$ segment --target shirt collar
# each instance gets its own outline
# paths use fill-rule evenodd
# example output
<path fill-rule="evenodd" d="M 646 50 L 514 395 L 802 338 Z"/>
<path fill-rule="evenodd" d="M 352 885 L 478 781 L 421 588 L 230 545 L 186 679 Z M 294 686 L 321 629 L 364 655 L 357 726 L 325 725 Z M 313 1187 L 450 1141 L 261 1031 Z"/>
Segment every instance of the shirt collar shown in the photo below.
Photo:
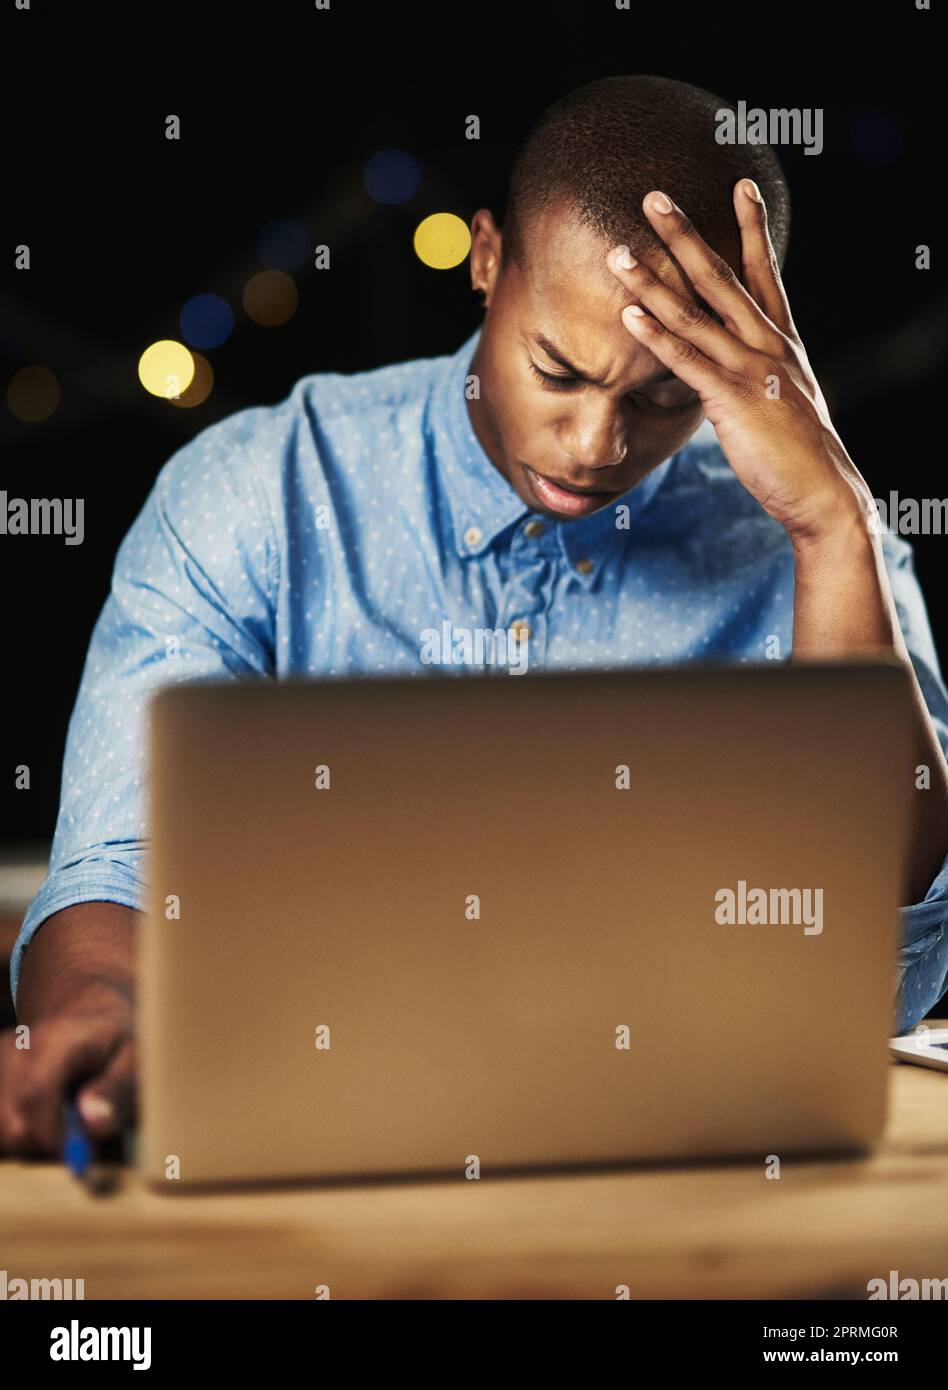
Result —
<path fill-rule="evenodd" d="M 475 433 L 468 409 L 466 395 L 466 379 L 480 336 L 479 327 L 449 360 L 437 390 L 438 423 L 443 422 L 449 448 L 438 452 L 451 508 L 455 545 L 459 556 L 476 556 L 487 550 L 506 527 L 528 513 L 529 509 L 491 461 Z"/>
<path fill-rule="evenodd" d="M 436 390 L 439 423 L 443 423 L 449 447 L 439 453 L 451 509 L 455 547 L 460 557 L 477 556 L 488 550 L 503 530 L 531 512 L 487 455 L 474 430 L 466 401 L 466 378 L 482 332 L 479 326 L 450 359 Z M 651 502 L 679 455 L 672 455 L 608 508 L 573 521 L 555 522 L 543 515 L 544 523 L 555 525 L 563 552 L 580 582 L 587 586 L 595 582 L 599 569 L 614 546 L 628 536 L 635 520 Z M 620 526 L 617 522 L 618 507 L 629 509 Z"/>

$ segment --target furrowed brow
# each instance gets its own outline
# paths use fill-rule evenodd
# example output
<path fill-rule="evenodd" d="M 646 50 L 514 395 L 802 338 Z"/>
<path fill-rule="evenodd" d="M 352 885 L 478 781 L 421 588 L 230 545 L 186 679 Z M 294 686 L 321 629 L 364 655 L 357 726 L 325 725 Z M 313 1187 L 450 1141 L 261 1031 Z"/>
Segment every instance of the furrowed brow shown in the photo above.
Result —
<path fill-rule="evenodd" d="M 562 352 L 543 334 L 533 334 L 533 341 L 555 362 L 577 378 L 595 385 L 602 385 L 604 380 L 600 377 L 596 377 L 574 366 Z M 651 377 L 642 385 L 652 385 L 675 379 L 674 373 L 666 368 L 662 368 Z"/>

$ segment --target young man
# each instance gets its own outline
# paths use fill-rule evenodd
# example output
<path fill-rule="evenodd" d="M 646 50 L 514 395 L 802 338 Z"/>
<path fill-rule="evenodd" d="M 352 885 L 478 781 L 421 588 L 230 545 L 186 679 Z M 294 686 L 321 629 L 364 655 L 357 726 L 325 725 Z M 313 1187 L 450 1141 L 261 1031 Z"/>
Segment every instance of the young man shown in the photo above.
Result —
<path fill-rule="evenodd" d="M 768 147 L 718 144 L 716 115 L 727 105 L 704 91 L 659 78 L 614 77 L 577 89 L 546 112 L 516 157 L 502 231 L 484 208 L 472 220 L 471 278 L 487 309 L 483 326 L 452 355 L 355 374 L 306 376 L 279 406 L 246 410 L 206 430 L 169 460 L 118 553 L 111 592 L 94 632 L 67 743 L 60 810 L 49 875 L 25 918 L 11 965 L 19 1019 L 33 1026 L 29 1052 L 0 1039 L 0 1148 L 24 1154 L 55 1149 L 63 1088 L 76 1080 L 90 1130 L 104 1138 L 131 1117 L 134 1101 L 134 939 L 145 887 L 143 723 L 148 696 L 162 681 L 420 672 L 425 629 L 490 627 L 525 634 L 533 667 L 580 668 L 709 659 L 743 661 L 896 652 L 914 674 L 916 747 L 906 778 L 925 764 L 931 785 L 916 794 L 897 998 L 898 1028 L 910 1028 L 942 995 L 948 971 L 948 768 L 948 704 L 908 544 L 879 529 L 870 492 L 835 431 L 794 326 L 780 279 L 789 225 L 787 186 Z"/>

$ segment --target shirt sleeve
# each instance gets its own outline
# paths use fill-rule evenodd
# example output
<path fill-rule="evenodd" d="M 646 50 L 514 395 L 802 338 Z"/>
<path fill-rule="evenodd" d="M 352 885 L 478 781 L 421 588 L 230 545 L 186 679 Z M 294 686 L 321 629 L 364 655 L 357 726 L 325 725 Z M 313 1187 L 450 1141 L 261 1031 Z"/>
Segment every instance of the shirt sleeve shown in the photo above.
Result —
<path fill-rule="evenodd" d="M 948 987 L 948 853 L 923 901 L 901 908 L 902 932 L 896 983 L 896 1033 L 908 1033 L 938 1003 Z M 933 640 L 923 595 L 915 574 L 912 547 L 903 539 L 885 530 L 883 534 L 883 550 L 902 633 L 941 748 L 948 756 L 948 699 Z"/>
<path fill-rule="evenodd" d="M 14 945 L 10 969 L 14 1004 L 23 957 L 35 932 L 49 915 L 77 903 L 105 900 L 141 910 L 144 906 L 145 721 L 149 696 L 162 684 L 199 679 L 272 678 L 279 560 L 277 541 L 264 484 L 256 469 L 247 410 L 204 431 L 167 461 L 116 555 L 110 590 L 93 632 L 67 734 L 58 815 L 46 879 L 31 902 Z"/>

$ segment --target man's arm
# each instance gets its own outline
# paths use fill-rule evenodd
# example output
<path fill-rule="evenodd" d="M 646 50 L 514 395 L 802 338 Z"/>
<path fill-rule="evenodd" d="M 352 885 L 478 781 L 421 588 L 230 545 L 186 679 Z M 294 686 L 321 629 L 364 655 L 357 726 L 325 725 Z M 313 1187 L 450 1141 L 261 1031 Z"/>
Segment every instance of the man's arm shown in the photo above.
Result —
<path fill-rule="evenodd" d="M 235 444 L 245 411 L 202 433 L 164 466 L 141 512 L 119 547 L 108 597 L 94 629 L 68 731 L 59 810 L 48 875 L 29 908 L 11 957 L 11 985 L 16 1003 L 20 969 L 34 932 L 47 917 L 76 903 L 106 901 L 142 911 L 145 893 L 146 724 L 150 697 L 164 684 L 196 680 L 271 677 L 274 669 L 276 562 L 276 538 L 262 484 L 256 474 L 253 444 Z"/>
<path fill-rule="evenodd" d="M 905 643 L 884 562 L 882 541 L 855 504 L 851 517 L 838 519 L 823 532 L 794 537 L 795 579 L 793 657 L 830 658 L 886 651 L 896 653 L 910 673 L 914 700 L 914 753 L 905 777 L 914 776 L 915 766 L 923 765 L 929 768 L 929 786 L 914 790 L 912 826 L 904 892 L 906 903 L 922 902 L 948 853 L 948 767 Z"/>
<path fill-rule="evenodd" d="M 908 543 L 880 529 L 877 517 L 851 531 L 828 532 L 823 538 L 796 539 L 794 549 L 796 565 L 794 655 L 831 656 L 883 650 L 897 653 L 910 673 L 915 705 L 915 745 L 906 776 L 912 778 L 913 810 L 904 885 L 895 1032 L 908 1033 L 944 993 L 948 976 L 948 818 L 946 811 L 945 751 L 948 747 L 948 692 L 942 679 L 921 590 L 914 575 L 912 551 Z M 929 769 L 928 785 L 917 786 L 914 779 L 916 766 Z"/>
<path fill-rule="evenodd" d="M 12 1030 L 0 1038 L 4 1078 L 0 1092 L 21 1097 L 18 1115 L 0 1120 L 0 1146 L 19 1152 L 54 1151 L 58 1143 L 58 1110 L 69 1071 L 112 1084 L 111 1066 L 126 1072 L 134 1054 L 131 1034 L 134 924 L 145 905 L 147 846 L 144 839 L 146 788 L 145 737 L 149 698 L 163 684 L 201 679 L 271 678 L 274 671 L 278 541 L 258 465 L 277 452 L 271 440 L 252 438 L 253 412 L 243 412 L 201 434 L 167 463 L 117 554 L 110 592 L 94 630 L 68 732 L 58 820 L 47 877 L 28 909 L 11 958 L 11 982 L 19 1020 L 31 1026 L 30 1049 L 17 1048 Z"/>
<path fill-rule="evenodd" d="M 658 189 L 646 195 L 642 208 L 652 227 L 687 276 L 696 294 L 680 294 L 646 263 L 632 259 L 627 247 L 614 247 L 605 262 L 632 298 L 620 315 L 630 334 L 698 395 L 734 474 L 791 539 L 796 560 L 794 656 L 827 657 L 881 651 L 895 652 L 912 675 L 916 763 L 929 767 L 930 785 L 915 792 L 913 833 L 906 895 L 914 902 L 905 909 L 898 1026 L 911 1026 L 943 992 L 948 964 L 948 785 L 943 749 L 920 687 L 884 567 L 877 514 L 871 491 L 841 442 L 791 314 L 759 189 L 747 178 L 734 187 L 734 209 L 741 236 L 741 275 L 706 244 L 681 208 Z M 933 648 L 927 662 L 934 697 L 944 710 L 945 694 Z"/>

